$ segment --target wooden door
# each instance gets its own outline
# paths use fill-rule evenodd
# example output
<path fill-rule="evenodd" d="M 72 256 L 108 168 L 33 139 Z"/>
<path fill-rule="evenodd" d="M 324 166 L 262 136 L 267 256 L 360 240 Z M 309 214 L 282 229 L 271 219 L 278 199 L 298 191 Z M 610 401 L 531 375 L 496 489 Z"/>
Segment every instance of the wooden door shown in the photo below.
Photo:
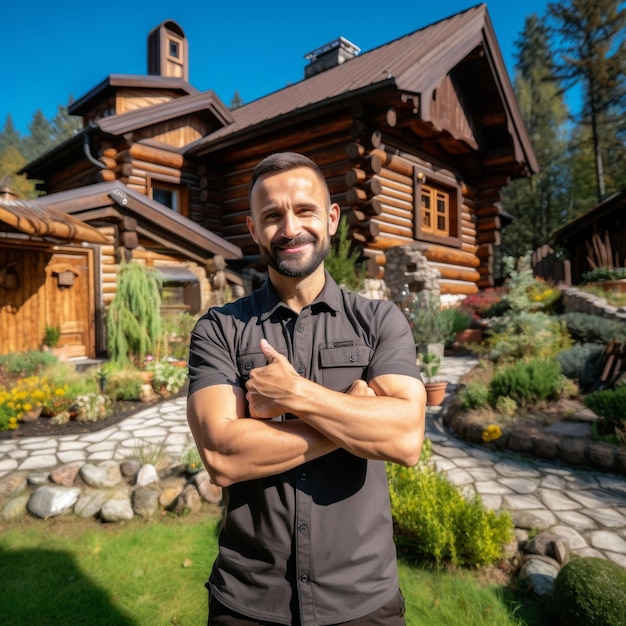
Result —
<path fill-rule="evenodd" d="M 94 357 L 95 336 L 93 280 L 91 251 L 86 250 L 81 252 L 66 251 L 54 253 L 46 267 L 46 325 L 60 329 L 60 337 L 58 347 L 64 357 Z"/>

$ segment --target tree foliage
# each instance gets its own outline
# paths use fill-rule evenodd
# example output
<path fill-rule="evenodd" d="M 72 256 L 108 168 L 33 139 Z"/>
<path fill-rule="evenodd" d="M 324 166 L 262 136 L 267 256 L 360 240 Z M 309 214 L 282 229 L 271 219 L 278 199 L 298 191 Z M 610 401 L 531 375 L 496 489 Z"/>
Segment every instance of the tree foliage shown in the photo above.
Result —
<path fill-rule="evenodd" d="M 578 121 L 589 128 L 595 166 L 597 199 L 602 200 L 606 194 L 616 190 L 615 184 L 624 177 L 616 163 L 623 165 L 626 154 L 624 139 L 626 132 L 626 119 L 624 109 L 626 101 L 626 9 L 620 0 L 564 0 L 548 4 L 548 13 L 556 58 L 555 75 L 567 89 L 577 86 L 581 90 L 583 104 Z"/>
<path fill-rule="evenodd" d="M 117 291 L 107 313 L 107 340 L 110 360 L 121 365 L 142 365 L 146 355 L 157 353 L 163 336 L 160 308 L 161 304 L 160 287 L 160 280 L 156 271 L 135 261 L 120 265 L 117 284 Z"/>

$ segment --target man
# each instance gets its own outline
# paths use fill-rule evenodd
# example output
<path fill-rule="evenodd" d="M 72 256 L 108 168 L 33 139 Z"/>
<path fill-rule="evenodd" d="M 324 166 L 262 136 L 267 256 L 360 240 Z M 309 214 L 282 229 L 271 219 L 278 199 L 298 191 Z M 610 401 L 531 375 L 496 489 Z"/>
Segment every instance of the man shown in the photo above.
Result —
<path fill-rule="evenodd" d="M 191 336 L 188 420 L 201 456 L 214 482 L 224 488 L 225 512 L 219 542 L 219 552 L 209 580 L 209 624 L 281 624 L 328 625 L 352 621 L 356 624 L 403 624 L 404 604 L 399 590 L 384 460 L 413 466 L 418 460 L 424 436 L 425 393 L 416 364 L 413 338 L 404 316 L 393 303 L 371 300 L 340 290 L 324 269 L 323 263 L 340 218 L 340 207 L 332 202 L 322 173 L 313 161 L 296 153 L 279 153 L 262 160 L 253 172 L 247 226 L 269 269 L 269 278 L 260 289 L 234 303 L 210 310 L 198 323 Z"/>

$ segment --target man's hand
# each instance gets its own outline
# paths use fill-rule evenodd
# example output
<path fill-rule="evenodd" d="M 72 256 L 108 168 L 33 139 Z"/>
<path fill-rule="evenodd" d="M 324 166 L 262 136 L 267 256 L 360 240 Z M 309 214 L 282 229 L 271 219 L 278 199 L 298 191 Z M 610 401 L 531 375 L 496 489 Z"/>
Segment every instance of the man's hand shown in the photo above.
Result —
<path fill-rule="evenodd" d="M 246 398 L 248 402 L 251 417 L 262 419 L 268 419 L 279 416 L 287 411 L 281 403 L 281 399 L 283 400 L 293 393 L 295 383 L 300 378 L 288 360 L 270 345 L 267 340 L 263 339 L 260 342 L 260 347 L 268 362 L 266 366 L 253 369 L 249 380 L 246 384 Z"/>

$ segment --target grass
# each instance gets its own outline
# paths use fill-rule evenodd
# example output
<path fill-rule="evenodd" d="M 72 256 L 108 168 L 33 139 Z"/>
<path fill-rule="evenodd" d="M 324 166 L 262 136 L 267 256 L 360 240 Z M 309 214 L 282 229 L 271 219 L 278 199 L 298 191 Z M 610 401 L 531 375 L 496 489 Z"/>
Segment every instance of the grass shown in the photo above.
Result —
<path fill-rule="evenodd" d="M 53 518 L 44 522 L 27 518 L 18 525 L 0 526 L 0 613 L 3 623 L 15 626 L 48 625 L 120 626 L 197 625 L 206 623 L 206 593 L 204 586 L 217 550 L 217 517 L 200 513 L 181 518 L 167 517 L 157 520 L 139 520 L 107 526 L 93 520 Z M 400 561 L 401 584 L 407 603 L 407 626 L 539 626 L 546 624 L 525 597 L 468 571 L 433 570 Z"/>

